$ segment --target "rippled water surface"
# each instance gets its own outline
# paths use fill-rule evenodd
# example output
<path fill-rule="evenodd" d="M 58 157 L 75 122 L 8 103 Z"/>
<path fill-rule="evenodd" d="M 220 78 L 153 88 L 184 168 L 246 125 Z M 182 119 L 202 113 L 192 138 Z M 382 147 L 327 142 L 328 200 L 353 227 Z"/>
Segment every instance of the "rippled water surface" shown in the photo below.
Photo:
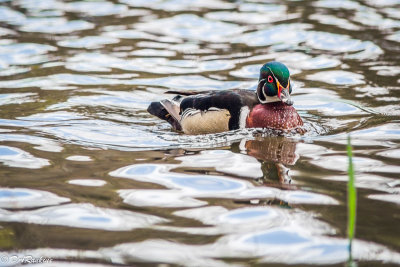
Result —
<path fill-rule="evenodd" d="M 347 175 L 346 137 L 351 134 L 354 148 L 358 202 L 357 225 L 352 257 L 361 266 L 400 264 L 400 0 L 241 1 L 139 0 L 71 1 L 51 0 L 0 0 L 0 252 L 1 265 L 12 266 L 25 256 L 51 258 L 57 266 L 76 266 L 167 264 L 178 266 L 244 266 L 286 264 L 344 265 L 349 259 L 346 235 L 347 213 L 346 203 Z M 164 94 L 169 90 L 218 90 L 256 87 L 259 67 L 270 60 L 279 60 L 289 67 L 294 85 L 293 99 L 297 110 L 305 122 L 306 134 L 281 136 L 249 129 L 212 135 L 187 136 L 171 131 L 168 124 L 148 114 L 146 108 L 150 102 L 173 96 Z"/>

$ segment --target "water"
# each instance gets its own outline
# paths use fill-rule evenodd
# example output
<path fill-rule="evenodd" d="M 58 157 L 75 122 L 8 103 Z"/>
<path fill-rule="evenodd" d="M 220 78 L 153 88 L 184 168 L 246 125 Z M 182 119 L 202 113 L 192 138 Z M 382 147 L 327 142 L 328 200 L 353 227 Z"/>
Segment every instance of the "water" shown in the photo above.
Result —
<path fill-rule="evenodd" d="M 51 259 L 56 266 L 72 265 L 93 266 L 159 264 L 190 266 L 244 266 L 286 264 L 344 265 L 348 259 L 346 228 L 347 134 L 352 136 L 358 193 L 357 225 L 352 258 L 362 266 L 400 264 L 400 180 L 400 107 L 400 0 L 364 1 L 260 1 L 118 0 L 112 1 L 0 0 L 0 251 L 1 265 L 13 266 L 29 257 Z M 259 67 L 270 59 L 286 63 L 292 74 L 295 106 L 305 123 L 307 133 L 277 136 L 273 133 L 245 130 L 211 135 L 187 136 L 171 131 L 169 125 L 145 112 L 149 102 L 173 96 L 163 94 L 168 90 L 192 90 L 256 88 Z"/>

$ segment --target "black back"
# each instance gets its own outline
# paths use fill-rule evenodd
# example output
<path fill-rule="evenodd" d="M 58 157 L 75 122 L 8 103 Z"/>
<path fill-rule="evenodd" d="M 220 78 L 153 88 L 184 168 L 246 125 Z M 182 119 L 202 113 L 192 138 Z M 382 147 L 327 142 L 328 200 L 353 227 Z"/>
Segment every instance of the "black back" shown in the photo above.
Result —
<path fill-rule="evenodd" d="M 207 93 L 194 95 L 187 97 L 183 99 L 180 105 L 180 109 L 181 115 L 187 108 L 191 108 L 199 110 L 205 111 L 213 107 L 220 109 L 227 109 L 230 113 L 231 117 L 229 121 L 229 129 L 231 130 L 239 128 L 239 123 L 240 111 L 243 106 L 248 106 L 250 111 L 254 105 L 259 103 L 258 102 L 255 91 L 249 90 L 244 90 L 236 89 L 238 90 L 220 91 L 211 91 Z"/>

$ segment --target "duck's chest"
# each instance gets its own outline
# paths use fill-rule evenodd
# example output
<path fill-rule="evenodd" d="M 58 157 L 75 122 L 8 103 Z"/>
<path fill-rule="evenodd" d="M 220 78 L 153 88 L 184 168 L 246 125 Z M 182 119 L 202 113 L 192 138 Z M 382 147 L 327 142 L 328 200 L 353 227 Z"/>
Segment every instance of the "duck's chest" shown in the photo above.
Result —
<path fill-rule="evenodd" d="M 290 130 L 302 126 L 303 122 L 301 118 L 293 106 L 290 106 L 281 102 L 261 104 L 256 105 L 251 111 L 248 116 L 246 122 L 246 128 L 269 128 L 273 129 Z"/>

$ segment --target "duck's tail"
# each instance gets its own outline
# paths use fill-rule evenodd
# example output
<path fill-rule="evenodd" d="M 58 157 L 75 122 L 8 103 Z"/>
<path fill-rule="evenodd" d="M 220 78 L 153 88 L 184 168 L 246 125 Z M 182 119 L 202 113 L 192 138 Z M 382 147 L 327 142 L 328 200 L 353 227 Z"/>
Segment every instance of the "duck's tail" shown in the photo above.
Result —
<path fill-rule="evenodd" d="M 149 106 L 147 110 L 149 113 L 161 119 L 165 120 L 172 125 L 173 128 L 178 131 L 181 131 L 182 129 L 180 122 L 181 117 L 179 113 L 180 113 L 180 103 L 183 97 L 180 95 L 176 95 L 172 100 L 166 99 L 162 100 L 158 102 L 152 102 Z"/>

